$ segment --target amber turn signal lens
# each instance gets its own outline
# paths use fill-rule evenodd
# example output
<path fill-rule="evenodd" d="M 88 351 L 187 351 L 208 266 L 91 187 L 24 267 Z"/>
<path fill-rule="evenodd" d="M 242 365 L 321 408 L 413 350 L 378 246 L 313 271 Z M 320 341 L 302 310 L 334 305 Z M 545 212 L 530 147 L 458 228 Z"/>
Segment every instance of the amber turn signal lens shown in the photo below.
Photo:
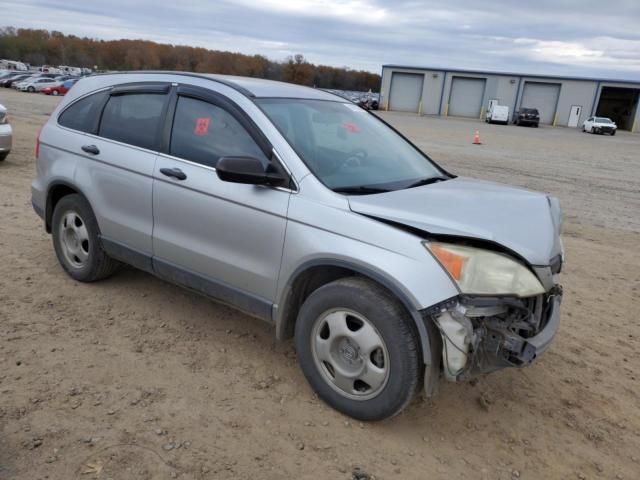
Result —
<path fill-rule="evenodd" d="M 443 266 L 456 281 L 458 281 L 462 278 L 462 273 L 466 257 L 456 254 L 437 244 L 433 244 L 431 247 L 431 251 Z"/>

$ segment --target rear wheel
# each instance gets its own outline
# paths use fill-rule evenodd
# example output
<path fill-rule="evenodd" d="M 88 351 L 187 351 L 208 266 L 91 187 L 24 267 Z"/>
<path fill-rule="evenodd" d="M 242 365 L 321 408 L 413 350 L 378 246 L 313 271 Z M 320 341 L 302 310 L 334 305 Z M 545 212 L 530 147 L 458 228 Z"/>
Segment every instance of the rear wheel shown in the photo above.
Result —
<path fill-rule="evenodd" d="M 54 96 L 58 96 L 59 94 L 58 90 L 54 90 L 56 89 L 52 90 L 51 94 Z"/>
<path fill-rule="evenodd" d="M 310 295 L 301 307 L 296 324 L 295 337 L 296 348 L 301 368 L 312 387 L 324 401 L 337 410 L 358 420 L 381 420 L 399 413 L 412 399 L 418 385 L 422 367 L 418 337 L 413 321 L 401 304 L 385 289 L 366 279 L 358 277 L 350 277 L 335 281 L 319 288 Z"/>
<path fill-rule="evenodd" d="M 5 160 L 6 159 L 10 152 L 4 152 L 0 153 L 0 162 Z"/>
<path fill-rule="evenodd" d="M 31 93 L 34 93 L 35 92 L 35 88 L 31 86 L 27 88 L 27 91 Z"/>
<path fill-rule="evenodd" d="M 118 269 L 120 263 L 109 257 L 102 248 L 99 238 L 99 229 L 94 215 L 87 201 L 81 195 L 73 194 L 62 198 L 55 207 L 52 220 L 52 237 L 55 251 L 60 264 L 69 275 L 76 280 L 84 282 L 91 282 L 108 277 Z"/>

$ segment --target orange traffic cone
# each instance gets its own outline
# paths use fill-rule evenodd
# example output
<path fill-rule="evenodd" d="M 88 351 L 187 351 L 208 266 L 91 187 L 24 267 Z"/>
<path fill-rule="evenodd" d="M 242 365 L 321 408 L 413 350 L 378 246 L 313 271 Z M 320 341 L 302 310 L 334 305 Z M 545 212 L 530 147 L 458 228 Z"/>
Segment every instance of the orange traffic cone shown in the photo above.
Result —
<path fill-rule="evenodd" d="M 480 145 L 482 144 L 480 140 L 479 132 L 478 128 L 477 130 L 476 128 L 474 137 L 473 142 L 474 145 Z"/>

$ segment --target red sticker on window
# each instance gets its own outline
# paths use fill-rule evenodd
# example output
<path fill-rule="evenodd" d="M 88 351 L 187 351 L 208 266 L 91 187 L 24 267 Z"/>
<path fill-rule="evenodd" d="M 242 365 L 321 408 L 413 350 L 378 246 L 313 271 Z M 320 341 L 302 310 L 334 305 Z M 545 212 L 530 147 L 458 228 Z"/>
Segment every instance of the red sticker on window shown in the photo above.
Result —
<path fill-rule="evenodd" d="M 196 121 L 194 132 L 195 135 L 202 136 L 206 135 L 208 132 L 209 127 L 211 119 L 207 117 L 202 117 L 204 118 L 197 118 Z"/>
<path fill-rule="evenodd" d="M 343 126 L 348 132 L 353 133 L 360 133 L 361 129 L 356 125 L 352 123 L 348 122 L 344 124 L 343 125 Z"/>

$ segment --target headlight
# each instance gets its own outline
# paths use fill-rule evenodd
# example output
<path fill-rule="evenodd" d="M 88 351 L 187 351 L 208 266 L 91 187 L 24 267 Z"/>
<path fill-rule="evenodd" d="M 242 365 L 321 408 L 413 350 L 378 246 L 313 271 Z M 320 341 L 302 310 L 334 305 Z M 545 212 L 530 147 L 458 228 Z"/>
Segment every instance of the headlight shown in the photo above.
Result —
<path fill-rule="evenodd" d="M 456 282 L 462 293 L 477 295 L 514 295 L 520 297 L 527 297 L 541 294 L 545 291 L 539 280 L 527 267 L 515 260 L 505 255 L 488 250 L 452 244 L 433 242 L 424 242 L 425 246 L 433 255 Z"/>

